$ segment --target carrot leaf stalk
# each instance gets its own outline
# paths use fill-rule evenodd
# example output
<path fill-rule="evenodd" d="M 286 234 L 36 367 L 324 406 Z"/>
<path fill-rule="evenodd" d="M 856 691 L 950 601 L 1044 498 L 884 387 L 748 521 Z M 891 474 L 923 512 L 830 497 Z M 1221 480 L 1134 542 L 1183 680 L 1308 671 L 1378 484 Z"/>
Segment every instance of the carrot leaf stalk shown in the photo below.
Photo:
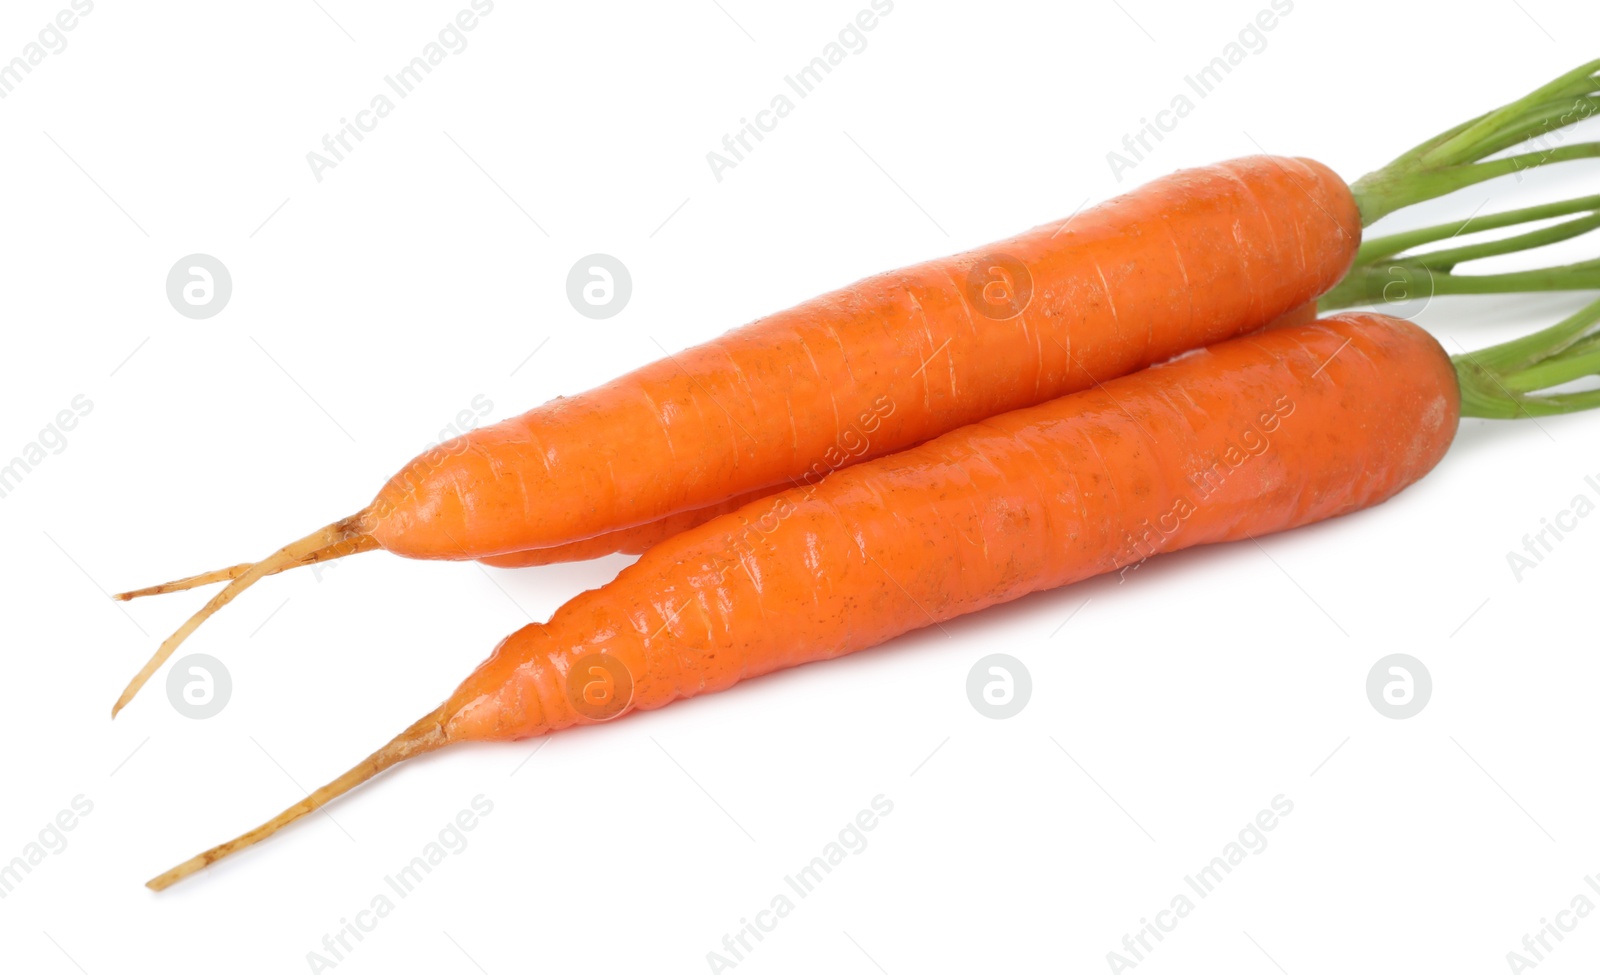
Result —
<path fill-rule="evenodd" d="M 208 618 L 231 601 L 240 593 L 265 576 L 302 563 L 318 551 L 342 545 L 353 550 L 360 550 L 360 537 L 367 534 L 359 528 L 360 514 L 328 525 L 284 547 L 266 559 L 250 565 L 164 641 L 122 692 L 112 710 L 113 719 L 186 638 Z"/>
<path fill-rule="evenodd" d="M 148 881 L 146 886 L 159 892 L 213 863 L 268 838 L 287 825 L 319 808 L 400 762 L 444 746 L 449 742 L 443 728 L 445 709 L 441 707 L 418 721 L 352 768 L 261 825 L 227 842 L 217 845 Z"/>
<path fill-rule="evenodd" d="M 1600 407 L 1600 388 L 1555 392 L 1550 391 L 1584 378 L 1600 376 L 1600 301 L 1596 301 L 1548 328 L 1508 342 L 1452 357 L 1462 394 L 1462 416 L 1508 419 L 1566 414 Z"/>
<path fill-rule="evenodd" d="M 1317 303 L 1322 312 L 1354 306 L 1449 295 L 1600 289 L 1600 260 L 1594 259 L 1564 265 L 1493 274 L 1461 274 L 1457 269 L 1462 263 L 1529 251 L 1581 236 L 1600 228 L 1600 194 L 1463 219 L 1370 239 L 1359 248 L 1353 267 L 1344 280 Z M 1415 248 L 1485 232 L 1552 220 L 1557 222 L 1501 238 L 1419 252 Z"/>
<path fill-rule="evenodd" d="M 1479 182 L 1549 164 L 1600 156 L 1600 142 L 1568 143 L 1564 129 L 1600 113 L 1600 59 L 1574 69 L 1517 100 L 1437 135 L 1351 185 L 1365 226 L 1398 209 L 1456 191 Z M 1528 150 L 1506 156 L 1501 153 L 1530 143 Z"/>

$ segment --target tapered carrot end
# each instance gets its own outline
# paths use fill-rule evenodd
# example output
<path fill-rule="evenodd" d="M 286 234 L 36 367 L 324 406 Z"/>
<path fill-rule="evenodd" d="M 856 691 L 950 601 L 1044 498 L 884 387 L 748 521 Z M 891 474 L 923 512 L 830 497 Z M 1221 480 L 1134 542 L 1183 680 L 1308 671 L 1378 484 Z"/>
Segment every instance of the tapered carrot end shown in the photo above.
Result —
<path fill-rule="evenodd" d="M 146 887 L 159 891 L 234 853 L 252 846 L 273 835 L 292 822 L 312 812 L 399 762 L 442 747 L 451 741 L 443 727 L 447 717 L 445 705 L 414 724 L 356 766 L 256 828 L 187 860 L 147 882 Z"/>
<path fill-rule="evenodd" d="M 225 855 L 220 846 L 206 853 L 196 856 L 185 862 L 146 882 L 145 886 L 154 891 L 160 891 L 196 872 Z"/>
<path fill-rule="evenodd" d="M 163 642 L 123 691 L 112 711 L 113 718 L 138 692 L 155 672 L 189 636 L 208 618 L 261 578 L 294 566 L 337 558 L 378 547 L 376 540 L 360 527 L 362 513 L 334 523 L 286 546 L 262 561 L 248 565 L 219 593 Z M 213 582 L 229 576 L 238 566 L 151 588 L 155 591 L 175 591 L 191 582 L 215 576 Z M 128 599 L 147 591 L 136 591 L 122 595 Z"/>
<path fill-rule="evenodd" d="M 111 598 L 120 601 L 128 601 L 138 598 L 188 590 L 218 582 L 231 581 L 240 577 L 252 567 L 253 563 L 243 563 L 223 569 L 215 570 L 156 585 L 116 594 Z"/>

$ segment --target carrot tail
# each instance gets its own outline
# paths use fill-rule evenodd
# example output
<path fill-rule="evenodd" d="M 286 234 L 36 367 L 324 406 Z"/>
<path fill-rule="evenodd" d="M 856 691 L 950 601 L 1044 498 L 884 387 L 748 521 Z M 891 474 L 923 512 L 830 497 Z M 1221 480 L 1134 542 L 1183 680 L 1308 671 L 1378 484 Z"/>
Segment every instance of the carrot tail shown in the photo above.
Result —
<path fill-rule="evenodd" d="M 256 563 L 243 563 L 236 565 L 114 595 L 114 599 L 124 601 L 149 596 L 189 590 L 219 582 L 236 580 L 252 568 Z M 274 568 L 268 574 L 275 574 L 289 569 L 335 559 L 379 548 L 376 539 L 369 535 L 361 534 L 315 551 L 293 563 Z"/>
<path fill-rule="evenodd" d="M 439 748 L 450 742 L 443 728 L 445 708 L 441 707 L 418 721 L 351 769 L 259 826 L 233 839 L 207 850 L 148 881 L 146 887 L 159 892 L 213 863 L 262 841 L 296 820 L 312 812 L 399 762 Z"/>
<path fill-rule="evenodd" d="M 115 594 L 112 598 L 121 601 L 127 601 L 137 598 L 186 590 L 224 581 L 230 581 L 238 578 L 251 568 L 254 563 L 241 563 L 230 567 L 194 575 L 156 585 Z"/>
<path fill-rule="evenodd" d="M 185 639 L 208 618 L 261 578 L 280 570 L 294 566 L 314 553 L 365 534 L 358 526 L 360 516 L 356 515 L 334 523 L 286 546 L 262 561 L 254 563 L 165 640 L 123 691 L 112 710 L 113 719 Z"/>

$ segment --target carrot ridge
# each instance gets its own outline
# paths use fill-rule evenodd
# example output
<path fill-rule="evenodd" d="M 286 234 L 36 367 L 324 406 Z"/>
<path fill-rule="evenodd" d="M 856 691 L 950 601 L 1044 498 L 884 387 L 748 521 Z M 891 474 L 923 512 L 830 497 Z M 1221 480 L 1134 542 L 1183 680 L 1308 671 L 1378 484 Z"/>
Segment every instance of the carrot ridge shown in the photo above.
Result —
<path fill-rule="evenodd" d="M 152 890 L 159 891 L 226 857 L 255 845 L 273 835 L 289 824 L 318 809 L 396 764 L 415 756 L 441 748 L 450 741 L 444 730 L 445 708 L 441 707 L 418 721 L 355 766 L 259 826 L 233 839 L 204 851 L 148 881 L 145 885 Z"/>

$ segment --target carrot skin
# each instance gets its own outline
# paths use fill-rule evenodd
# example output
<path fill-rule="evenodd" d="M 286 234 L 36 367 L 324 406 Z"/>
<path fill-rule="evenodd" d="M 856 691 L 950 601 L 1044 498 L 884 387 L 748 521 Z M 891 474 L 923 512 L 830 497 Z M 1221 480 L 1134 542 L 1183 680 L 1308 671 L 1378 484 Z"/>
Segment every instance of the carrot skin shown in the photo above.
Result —
<path fill-rule="evenodd" d="M 678 513 L 631 528 L 603 533 L 592 538 L 550 547 L 485 557 L 479 560 L 483 564 L 500 568 L 532 567 L 593 559 L 612 554 L 639 554 L 656 544 L 680 532 L 697 526 L 774 492 L 763 490 L 743 494 L 707 507 Z M 187 590 L 238 579 L 253 568 L 254 563 L 241 563 L 233 566 L 114 595 L 114 599 L 123 601 Z M 352 540 L 315 551 L 295 562 L 275 568 L 270 574 L 345 557 L 379 547 L 375 539 L 363 534 Z"/>
<path fill-rule="evenodd" d="M 418 558 L 482 558 L 573 543 L 709 505 L 740 493 L 786 487 L 802 477 L 900 450 L 967 423 L 1077 391 L 1186 351 L 1261 328 L 1333 287 L 1351 265 L 1360 236 L 1360 216 L 1346 184 L 1323 165 L 1304 159 L 1252 157 L 1167 176 L 1076 216 L 964 254 L 872 277 L 668 357 L 585 394 L 559 399 L 515 418 L 475 430 L 418 458 L 390 480 L 364 514 L 361 527 L 390 552 Z"/>
<path fill-rule="evenodd" d="M 576 707 L 569 683 L 574 665 L 594 654 L 611 655 L 626 667 L 629 709 L 651 709 L 775 670 L 860 650 L 920 627 L 1128 565 L 1155 553 L 1277 532 L 1379 503 L 1431 470 L 1452 441 L 1461 406 L 1454 371 L 1439 343 L 1408 321 L 1359 313 L 1241 338 L 1056 401 L 983 421 L 899 454 L 839 472 L 813 488 L 790 489 L 653 547 L 611 583 L 570 600 L 545 624 L 530 625 L 509 636 L 444 705 L 450 740 L 516 739 L 592 720 Z"/>
<path fill-rule="evenodd" d="M 549 565 L 598 558 L 612 554 L 636 555 L 684 530 L 696 527 L 719 516 L 736 510 L 750 502 L 777 492 L 778 488 L 764 488 L 740 494 L 707 506 L 678 512 L 633 527 L 610 531 L 588 538 L 553 546 L 482 557 L 479 561 L 492 567 L 513 568 Z M 117 594 L 114 599 L 124 600 L 179 591 L 238 578 L 252 567 L 252 562 L 242 564 L 159 585 Z M 369 536 L 361 536 L 357 541 L 321 550 L 284 569 L 298 567 L 345 556 L 378 547 L 377 541 Z M 1317 304 L 1314 299 L 1278 317 L 1263 327 L 1272 328 L 1309 323 L 1317 317 Z M 805 472 L 798 480 L 803 483 L 813 483 L 832 468 L 825 463 L 820 471 L 816 469 Z"/>
<path fill-rule="evenodd" d="M 1267 324 L 1264 328 L 1268 329 L 1309 324 L 1317 319 L 1318 315 L 1317 301 L 1310 301 L 1280 316 Z"/>
<path fill-rule="evenodd" d="M 340 523 L 340 544 L 328 557 L 377 548 L 415 558 L 490 559 L 513 565 L 601 555 L 606 544 L 627 545 L 632 528 L 653 542 L 662 523 L 739 495 L 779 490 L 914 445 L 969 423 L 1087 388 L 1185 351 L 1268 327 L 1332 288 L 1355 261 L 1362 219 L 1350 190 L 1330 169 L 1309 160 L 1260 156 L 1172 174 L 1090 210 L 982 249 L 863 280 L 637 370 L 589 393 L 556 400 L 521 416 L 470 432 L 420 455 L 388 481 L 368 507 Z M 260 578 L 322 556 L 307 548 L 294 556 L 222 569 L 124 594 L 125 598 L 232 580 L 168 640 L 120 694 L 113 717 L 198 625 Z"/>
<path fill-rule="evenodd" d="M 750 677 L 863 649 L 917 628 L 1189 546 L 1253 537 L 1341 515 L 1385 500 L 1432 469 L 1453 440 L 1462 404 L 1454 366 L 1435 340 L 1407 321 L 1360 313 L 1265 330 L 1050 403 L 982 421 L 908 450 L 747 505 L 657 545 L 612 582 L 568 601 L 546 624 L 533 624 L 508 636 L 441 706 L 335 780 L 251 831 L 197 855 L 148 882 L 157 891 L 260 841 L 401 760 L 463 740 L 516 740 L 724 689 Z"/>
<path fill-rule="evenodd" d="M 709 506 L 676 513 L 635 527 L 603 533 L 592 538 L 550 547 L 485 557 L 479 561 L 492 567 L 511 568 L 547 565 L 598 558 L 611 554 L 638 554 L 683 531 L 697 527 L 720 516 L 737 510 L 747 504 L 776 492 L 764 489 L 744 493 Z"/>

